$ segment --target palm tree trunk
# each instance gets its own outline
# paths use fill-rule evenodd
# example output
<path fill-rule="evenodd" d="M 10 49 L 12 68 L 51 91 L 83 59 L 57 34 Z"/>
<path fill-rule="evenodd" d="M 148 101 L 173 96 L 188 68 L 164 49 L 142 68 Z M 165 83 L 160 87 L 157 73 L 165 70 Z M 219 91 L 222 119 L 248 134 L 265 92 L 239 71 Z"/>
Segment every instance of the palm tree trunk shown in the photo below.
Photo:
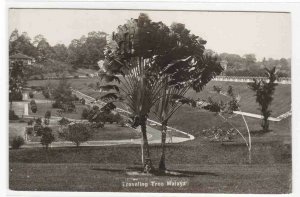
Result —
<path fill-rule="evenodd" d="M 141 121 L 141 129 L 143 140 L 143 147 L 145 160 L 144 158 L 144 164 L 143 169 L 144 167 L 144 172 L 147 173 L 153 172 L 154 168 L 152 164 L 152 162 L 150 156 L 149 144 L 148 143 L 146 127 L 146 119 L 144 118 L 145 119 Z"/>
<path fill-rule="evenodd" d="M 166 135 L 167 129 L 167 125 L 166 123 L 162 123 L 162 128 L 161 135 L 162 133 L 161 142 L 161 156 L 159 165 L 159 169 L 160 171 L 164 171 L 166 170 L 165 159 L 165 153 L 166 145 L 165 147 L 166 141 Z"/>

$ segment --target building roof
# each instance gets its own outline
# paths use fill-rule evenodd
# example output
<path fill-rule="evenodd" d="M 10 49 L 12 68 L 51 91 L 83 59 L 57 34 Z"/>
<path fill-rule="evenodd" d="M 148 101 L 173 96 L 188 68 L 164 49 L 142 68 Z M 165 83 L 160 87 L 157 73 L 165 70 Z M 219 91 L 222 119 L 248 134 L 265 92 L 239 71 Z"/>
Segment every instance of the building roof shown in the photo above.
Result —
<path fill-rule="evenodd" d="M 17 54 L 12 55 L 8 58 L 13 59 L 23 59 L 32 60 L 33 58 L 28 56 L 21 53 L 17 53 Z"/>

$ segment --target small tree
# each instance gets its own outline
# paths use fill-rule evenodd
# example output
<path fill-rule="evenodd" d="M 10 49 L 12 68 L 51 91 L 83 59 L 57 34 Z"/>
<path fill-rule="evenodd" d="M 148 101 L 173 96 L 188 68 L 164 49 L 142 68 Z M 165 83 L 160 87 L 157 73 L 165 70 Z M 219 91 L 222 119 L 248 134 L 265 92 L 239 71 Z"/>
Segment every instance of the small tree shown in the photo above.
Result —
<path fill-rule="evenodd" d="M 37 105 L 35 101 L 36 100 L 31 100 L 30 104 L 31 108 L 31 111 L 34 113 L 38 112 L 37 111 Z"/>
<path fill-rule="evenodd" d="M 263 117 L 263 119 L 261 125 L 264 132 L 268 132 L 269 130 L 269 122 L 268 118 L 271 116 L 271 112 L 272 112 L 269 108 L 273 100 L 273 96 L 275 91 L 275 87 L 278 85 L 274 82 L 276 81 L 278 77 L 276 73 L 276 67 L 271 68 L 273 69 L 265 69 L 266 71 L 265 75 L 268 77 L 268 80 L 260 80 L 254 79 L 253 78 L 254 82 L 248 84 L 250 89 L 254 91 L 255 91 L 256 101 L 260 106 L 260 110 Z"/>
<path fill-rule="evenodd" d="M 23 144 L 24 146 L 25 141 L 24 143 L 24 138 L 20 136 L 16 136 L 18 137 L 14 137 L 12 141 L 11 147 L 14 149 L 19 149 Z"/>
<path fill-rule="evenodd" d="M 64 132 L 65 139 L 72 142 L 76 144 L 76 145 L 78 148 L 80 144 L 87 141 L 92 135 L 92 131 L 89 125 L 82 123 L 73 123 L 75 124 L 70 124 L 68 127 L 68 129 L 65 129 Z"/>
<path fill-rule="evenodd" d="M 55 138 L 52 132 L 52 129 L 49 127 L 44 127 L 41 134 L 41 143 L 44 147 L 45 145 L 45 147 L 47 150 L 49 146 L 55 139 Z"/>
<path fill-rule="evenodd" d="M 46 110 L 45 117 L 44 115 L 45 119 L 44 121 L 45 125 L 49 125 L 51 116 L 51 112 L 49 109 L 47 112 Z"/>
<path fill-rule="evenodd" d="M 233 136 L 237 135 L 237 134 L 241 136 L 245 143 L 248 149 L 248 153 L 249 163 L 251 163 L 252 158 L 251 153 L 252 143 L 250 131 L 247 123 L 245 118 L 243 114 L 241 114 L 246 129 L 248 134 L 248 142 L 247 140 L 239 129 L 234 126 L 231 120 L 234 117 L 233 112 L 236 111 L 241 111 L 239 103 L 240 99 L 241 99 L 239 95 L 235 95 L 232 86 L 229 86 L 226 93 L 222 92 L 220 87 L 215 86 L 212 90 L 227 99 L 225 101 L 221 96 L 219 101 L 214 101 L 210 96 L 207 102 L 203 102 L 197 107 L 216 113 L 221 117 L 224 122 L 228 124 L 232 128 L 223 129 L 216 127 L 204 130 L 202 134 L 206 135 L 206 137 L 210 138 L 217 141 L 225 141 L 230 140 Z"/>
<path fill-rule="evenodd" d="M 35 97 L 34 96 L 33 92 L 29 92 L 29 97 L 31 98 Z"/>

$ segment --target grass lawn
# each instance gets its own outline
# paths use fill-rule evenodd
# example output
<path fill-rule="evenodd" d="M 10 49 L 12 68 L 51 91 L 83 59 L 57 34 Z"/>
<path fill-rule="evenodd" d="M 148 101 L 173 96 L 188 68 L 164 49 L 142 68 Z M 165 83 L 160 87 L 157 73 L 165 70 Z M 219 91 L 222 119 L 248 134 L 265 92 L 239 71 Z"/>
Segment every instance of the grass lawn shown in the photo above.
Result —
<path fill-rule="evenodd" d="M 151 187 L 147 188 L 122 188 L 121 182 L 128 178 L 138 178 L 138 177 L 126 175 L 126 168 L 131 167 L 137 167 L 141 165 L 140 153 L 140 145 L 134 145 L 114 146 L 106 147 L 53 148 L 47 151 L 41 148 L 13 150 L 10 150 L 9 158 L 10 164 L 10 189 L 16 190 L 77 191 L 136 191 L 157 192 L 161 191 L 168 192 L 198 192 L 231 193 L 287 193 L 291 191 L 291 147 L 282 143 L 277 141 L 265 143 L 254 143 L 252 165 L 247 164 L 247 151 L 245 145 L 223 145 L 219 143 L 209 143 L 198 139 L 180 144 L 167 144 L 166 163 L 168 169 L 175 170 L 188 171 L 193 176 L 185 177 L 189 182 L 189 186 L 180 188 L 155 188 Z M 160 146 L 156 145 L 151 145 L 151 157 L 156 168 L 160 157 Z M 153 176 L 154 179 L 161 180 L 175 177 L 157 176 Z"/>

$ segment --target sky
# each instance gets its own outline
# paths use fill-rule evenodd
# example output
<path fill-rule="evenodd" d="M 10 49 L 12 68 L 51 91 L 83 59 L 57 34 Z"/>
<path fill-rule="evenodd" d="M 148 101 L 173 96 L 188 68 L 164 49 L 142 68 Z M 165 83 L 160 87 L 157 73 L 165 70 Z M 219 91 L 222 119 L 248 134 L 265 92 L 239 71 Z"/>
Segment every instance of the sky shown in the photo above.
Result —
<path fill-rule="evenodd" d="M 125 23 L 129 18 L 137 18 L 140 12 L 147 13 L 152 20 L 156 22 L 161 21 L 167 25 L 171 25 L 174 22 L 184 23 L 187 29 L 190 29 L 192 33 L 201 37 L 207 41 L 206 48 L 211 49 L 218 53 L 232 53 L 242 55 L 251 53 L 255 54 L 259 61 L 264 57 L 278 59 L 291 57 L 291 22 L 289 13 L 274 13 L 252 12 L 226 12 L 174 11 L 112 10 L 82 10 L 60 9 L 9 9 L 9 15 L 8 30 L 9 36 L 14 29 L 18 29 L 19 33 L 26 32 L 33 39 L 35 35 L 42 34 L 52 46 L 58 43 L 62 43 L 68 46 L 73 39 L 77 39 L 91 31 L 103 31 L 110 34 L 120 25 Z"/>

